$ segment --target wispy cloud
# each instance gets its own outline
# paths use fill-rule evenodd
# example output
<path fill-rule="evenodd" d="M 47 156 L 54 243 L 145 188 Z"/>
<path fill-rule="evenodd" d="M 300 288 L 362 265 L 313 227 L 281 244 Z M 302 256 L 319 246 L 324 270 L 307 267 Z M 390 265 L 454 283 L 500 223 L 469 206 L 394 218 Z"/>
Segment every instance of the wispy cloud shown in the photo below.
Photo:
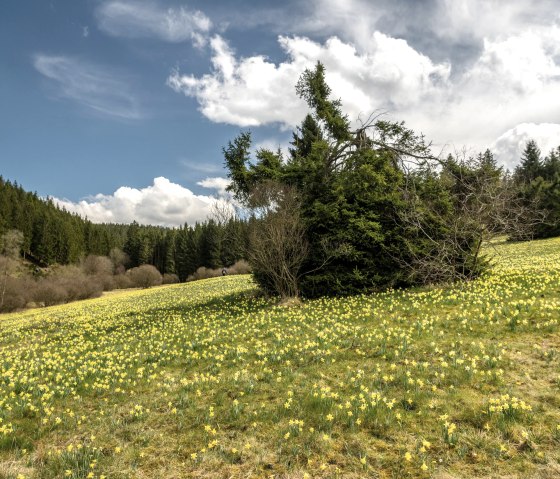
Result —
<path fill-rule="evenodd" d="M 183 158 L 184 159 L 180 159 L 178 163 L 187 170 L 197 172 L 208 174 L 215 174 L 223 171 L 223 167 L 215 164 L 203 162 L 195 161 Z"/>
<path fill-rule="evenodd" d="M 154 37 L 169 42 L 182 42 L 190 40 L 197 46 L 205 44 L 205 35 L 211 30 L 212 22 L 205 14 L 197 10 L 192 11 L 183 7 L 165 9 L 153 2 L 144 1 L 112 0 L 101 4 L 96 13 L 99 28 L 110 35 L 131 38 Z"/>
<path fill-rule="evenodd" d="M 50 80 L 54 86 L 57 96 L 71 100 L 90 110 L 105 115 L 125 119 L 141 119 L 144 115 L 140 108 L 138 100 L 130 91 L 129 82 L 120 74 L 104 67 L 83 61 L 77 58 L 65 56 L 53 56 L 41 54 L 37 54 L 33 59 L 34 68 Z"/>

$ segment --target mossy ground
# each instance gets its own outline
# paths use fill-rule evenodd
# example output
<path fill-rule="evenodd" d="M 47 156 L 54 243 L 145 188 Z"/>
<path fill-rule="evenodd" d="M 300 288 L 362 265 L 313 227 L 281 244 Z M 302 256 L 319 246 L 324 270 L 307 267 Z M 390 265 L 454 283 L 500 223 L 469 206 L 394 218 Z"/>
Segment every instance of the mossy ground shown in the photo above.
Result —
<path fill-rule="evenodd" d="M 477 281 L 455 287 L 397 291 L 347 298 L 314 300 L 290 309 L 258 297 L 249 276 L 219 278 L 149 290 L 119 293 L 94 300 L 4 316 L 0 321 L 0 478 L 114 478 L 369 477 L 392 478 L 417 477 L 456 478 L 487 477 L 560 478 L 560 239 L 527 243 L 495 245 L 487 252 L 495 257 L 493 272 Z"/>

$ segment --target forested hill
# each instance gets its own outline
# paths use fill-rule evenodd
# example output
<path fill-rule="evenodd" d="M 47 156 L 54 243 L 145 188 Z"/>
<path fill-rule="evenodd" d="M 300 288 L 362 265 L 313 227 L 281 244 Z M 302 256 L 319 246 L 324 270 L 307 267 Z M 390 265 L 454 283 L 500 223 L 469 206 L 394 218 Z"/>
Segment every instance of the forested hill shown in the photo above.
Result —
<path fill-rule="evenodd" d="M 73 263 L 90 254 L 108 255 L 113 248 L 120 248 L 129 255 L 131 268 L 142 264 L 153 264 L 162 273 L 176 273 L 183 281 L 200 266 L 215 268 L 231 264 L 244 256 L 246 241 L 246 226 L 242 221 L 232 220 L 221 226 L 213 221 L 179 228 L 170 228 L 133 224 L 97 224 L 60 208 L 50 199 L 45 200 L 0 176 L 0 235 L 9 230 L 20 230 L 24 236 L 22 254 L 43 265 Z"/>

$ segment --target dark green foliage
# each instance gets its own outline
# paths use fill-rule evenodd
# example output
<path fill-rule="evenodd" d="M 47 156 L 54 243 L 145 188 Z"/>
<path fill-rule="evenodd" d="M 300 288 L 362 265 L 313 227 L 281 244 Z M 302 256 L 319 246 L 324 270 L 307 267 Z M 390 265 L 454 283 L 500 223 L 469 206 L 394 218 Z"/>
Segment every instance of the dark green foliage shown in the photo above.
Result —
<path fill-rule="evenodd" d="M 202 229 L 200 244 L 201 261 L 201 265 L 207 268 L 215 269 L 221 267 L 221 236 L 219 228 L 214 220 L 209 220 Z"/>
<path fill-rule="evenodd" d="M 546 238 L 560 235 L 560 147 L 552 150 L 546 158 L 542 159 L 540 150 L 534 140 L 527 141 L 521 160 L 521 164 L 515 170 L 514 179 L 517 183 L 519 190 L 519 195 L 527 205 L 533 205 L 543 213 L 544 217 L 542 221 L 536 222 L 532 230 L 532 238 Z"/>
<path fill-rule="evenodd" d="M 268 183 L 289 185 L 299 191 L 301 214 L 304 222 L 309 252 L 298 274 L 302 295 L 311 296 L 354 293 L 412 283 L 420 279 L 409 271 L 413 258 L 429 256 L 441 240 L 451 235 L 446 223 L 455 212 L 451 199 L 452 193 L 440 176 L 406 173 L 402 166 L 405 158 L 429 159 L 429 148 L 422 137 L 400 123 L 375 120 L 352 132 L 348 119 L 342 112 L 340 100 L 330 100 L 330 89 L 326 83 L 324 67 L 319 62 L 314 70 L 306 70 L 296 87 L 298 94 L 305 99 L 312 111 L 293 134 L 289 159 L 284 163 L 279 153 L 260 151 L 254 164 L 249 159 L 250 133 L 244 132 L 224 149 L 231 184 L 230 189 L 238 199 L 250 207 L 261 207 L 268 202 L 262 191 Z M 473 238 L 466 236 L 463 240 L 464 253 L 452 257 L 451 269 L 475 274 L 476 252 L 479 245 Z M 422 234 L 429 230 L 432 235 L 430 242 L 402 219 L 413 205 L 415 214 L 421 213 Z M 265 290 L 271 283 L 264 272 L 252 265 L 256 279 Z M 490 170 L 496 166 L 488 152 L 483 155 L 484 168 Z M 412 178 L 418 183 L 416 191 L 409 191 Z M 258 209 L 253 222 L 259 223 Z M 452 180 L 448 186 L 456 186 Z"/>
<path fill-rule="evenodd" d="M 515 176 L 520 182 L 529 183 L 543 174 L 543 166 L 541 158 L 541 152 L 536 143 L 535 140 L 529 140 L 527 143 L 521 159 L 520 165 L 515 169 Z"/>
<path fill-rule="evenodd" d="M 247 236 L 247 227 L 245 223 L 237 219 L 231 218 L 222 227 L 221 252 L 221 265 L 227 267 L 234 264 L 237 261 L 247 257 L 246 246 L 248 241 Z"/>

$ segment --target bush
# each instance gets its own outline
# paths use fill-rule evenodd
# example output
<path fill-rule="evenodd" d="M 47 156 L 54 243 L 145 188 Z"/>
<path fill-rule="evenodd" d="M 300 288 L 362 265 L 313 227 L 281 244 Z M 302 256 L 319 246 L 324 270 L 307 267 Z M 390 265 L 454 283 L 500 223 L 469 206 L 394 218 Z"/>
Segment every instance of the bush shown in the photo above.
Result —
<path fill-rule="evenodd" d="M 113 272 L 116 274 L 121 274 L 125 273 L 127 267 L 130 263 L 130 259 L 128 255 L 124 252 L 118 248 L 112 248 L 109 254 L 109 258 L 113 265 Z"/>
<path fill-rule="evenodd" d="M 203 267 L 199 267 L 192 275 L 188 276 L 187 281 L 192 281 L 222 276 L 224 274 L 222 272 L 223 268 L 218 268 L 214 269 Z M 231 266 L 227 268 L 226 275 L 247 274 L 252 272 L 251 268 L 248 262 L 244 260 L 239 260 Z"/>
<path fill-rule="evenodd" d="M 251 267 L 247 261 L 243 260 L 237 260 L 232 266 L 227 269 L 227 273 L 228 275 L 241 274 L 248 274 L 252 273 L 252 271 Z"/>
<path fill-rule="evenodd" d="M 34 289 L 32 298 L 35 303 L 45 306 L 50 306 L 66 302 L 68 297 L 68 293 L 62 285 L 50 278 L 44 278 L 36 282 L 36 286 Z"/>
<path fill-rule="evenodd" d="M 5 286 L 4 299 L 0 312 L 7 312 L 14 311 L 25 308 L 31 297 L 34 284 L 33 281 L 27 278 L 17 278 L 7 277 Z"/>
<path fill-rule="evenodd" d="M 145 264 L 138 267 L 128 270 L 127 274 L 131 281 L 133 286 L 137 287 L 148 288 L 152 286 L 161 285 L 162 283 L 162 276 L 160 272 L 152 265 Z"/>
<path fill-rule="evenodd" d="M 95 276 L 99 275 L 102 276 L 111 276 L 113 273 L 113 262 L 107 257 L 103 256 L 89 255 L 83 261 L 81 266 L 83 271 L 86 275 Z"/>
<path fill-rule="evenodd" d="M 175 284 L 180 282 L 178 275 L 174 274 L 167 273 L 163 275 L 162 284 Z"/>
<path fill-rule="evenodd" d="M 187 281 L 194 281 L 204 279 L 217 277 L 222 275 L 222 269 L 214 269 L 203 267 L 199 267 L 196 272 L 191 275 L 187 278 Z"/>
<path fill-rule="evenodd" d="M 118 274 L 113 277 L 113 281 L 115 289 L 125 289 L 132 288 L 133 286 L 131 278 L 127 275 L 123 273 L 124 274 Z"/>
<path fill-rule="evenodd" d="M 103 290 L 103 285 L 94 277 L 78 276 L 73 278 L 63 278 L 58 280 L 55 284 L 57 284 L 65 290 L 67 295 L 66 301 L 68 302 L 78 300 L 86 299 L 100 296 Z"/>

